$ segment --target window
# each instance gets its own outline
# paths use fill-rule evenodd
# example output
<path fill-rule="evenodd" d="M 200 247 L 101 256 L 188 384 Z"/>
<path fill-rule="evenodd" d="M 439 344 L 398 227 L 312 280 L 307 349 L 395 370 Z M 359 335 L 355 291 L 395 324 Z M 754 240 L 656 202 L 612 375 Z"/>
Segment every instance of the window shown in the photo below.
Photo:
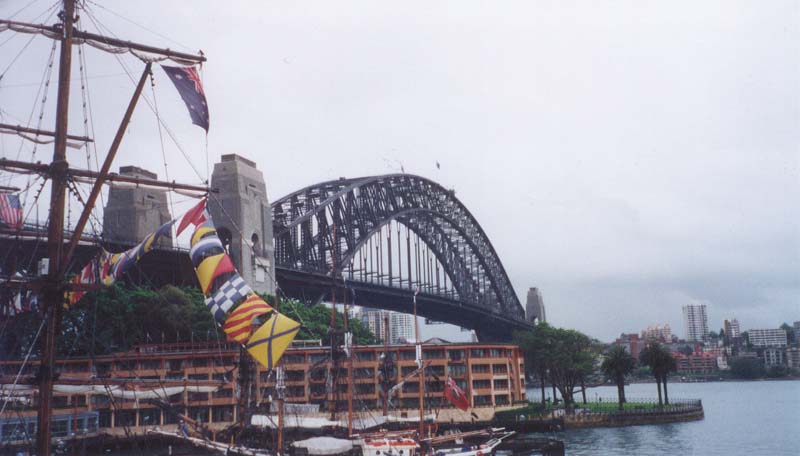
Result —
<path fill-rule="evenodd" d="M 287 370 L 286 373 L 286 381 L 291 382 L 300 382 L 305 380 L 305 375 L 304 371 L 300 370 Z"/>
<path fill-rule="evenodd" d="M 301 364 L 305 363 L 305 356 L 302 354 L 284 354 L 283 359 L 285 364 Z"/>
<path fill-rule="evenodd" d="M 494 389 L 499 390 L 507 390 L 508 388 L 508 381 L 504 379 L 499 379 L 501 380 L 494 380 Z"/>
<path fill-rule="evenodd" d="M 373 378 L 375 373 L 375 369 L 371 367 L 367 368 L 356 368 L 354 371 L 354 378 L 358 379 Z"/>
<path fill-rule="evenodd" d="M 305 387 L 302 385 L 295 385 L 291 386 L 287 386 L 286 393 L 288 397 L 297 398 L 301 398 L 305 396 Z"/>
<path fill-rule="evenodd" d="M 375 384 L 371 383 L 360 383 L 355 385 L 355 394 L 374 394 L 375 392 Z"/>
<path fill-rule="evenodd" d="M 166 360 L 166 369 L 172 371 L 183 370 L 185 366 L 185 360 L 179 359 L 170 359 Z"/>
<path fill-rule="evenodd" d="M 152 360 L 141 360 L 139 363 L 139 368 L 146 370 L 157 370 L 162 368 L 161 360 L 157 359 Z"/>
<path fill-rule="evenodd" d="M 118 411 L 115 414 L 115 427 L 131 426 L 135 426 L 136 420 L 136 411 L 128 410 Z"/>
<path fill-rule="evenodd" d="M 473 389 L 487 389 L 491 388 L 491 381 L 489 380 L 473 380 L 472 385 L 473 385 Z"/>
<path fill-rule="evenodd" d="M 400 359 L 403 360 L 415 360 L 416 358 L 416 354 L 415 350 L 402 350 L 400 353 Z"/>
<path fill-rule="evenodd" d="M 507 365 L 503 364 L 494 364 L 492 367 L 494 375 L 495 374 L 507 374 L 508 370 Z"/>
<path fill-rule="evenodd" d="M 474 358 L 481 358 L 485 356 L 485 353 L 483 349 L 471 349 L 470 352 L 470 356 Z"/>
<path fill-rule="evenodd" d="M 189 380 L 208 380 L 209 376 L 208 374 L 189 374 L 188 377 Z"/>
<path fill-rule="evenodd" d="M 448 350 L 448 356 L 451 361 L 459 361 L 464 359 L 465 355 L 464 350 Z"/>
<path fill-rule="evenodd" d="M 490 395 L 482 395 L 480 396 L 474 396 L 474 402 L 475 406 L 481 406 L 490 405 L 492 404 L 491 397 Z"/>
<path fill-rule="evenodd" d="M 373 361 L 375 358 L 375 352 L 370 350 L 368 351 L 357 351 L 355 355 L 355 359 L 359 361 Z"/>
<path fill-rule="evenodd" d="M 194 367 L 205 367 L 209 366 L 209 359 L 207 358 L 195 358 L 191 360 L 191 366 Z"/>
<path fill-rule="evenodd" d="M 212 417 L 214 422 L 231 422 L 233 419 L 233 406 L 216 406 L 212 408 Z"/>
<path fill-rule="evenodd" d="M 205 401 L 209 400 L 208 399 L 208 393 L 194 392 L 189 392 L 188 394 L 188 398 L 190 402 Z"/>
<path fill-rule="evenodd" d="M 212 393 L 214 398 L 232 398 L 233 396 L 233 390 L 230 388 L 224 388 Z"/>
<path fill-rule="evenodd" d="M 427 359 L 443 359 L 445 356 L 445 351 L 442 349 L 436 349 L 434 350 L 425 350 L 423 353 L 424 358 Z"/>
<path fill-rule="evenodd" d="M 134 370 L 136 369 L 136 365 L 135 361 L 117 361 L 116 364 L 116 369 L 125 371 Z"/>
<path fill-rule="evenodd" d="M 189 417 L 203 423 L 207 423 L 209 420 L 209 407 L 189 407 Z"/>
<path fill-rule="evenodd" d="M 160 411 L 156 409 L 144 409 L 139 411 L 139 420 L 140 426 L 151 426 L 160 425 Z"/>
<path fill-rule="evenodd" d="M 509 404 L 509 400 L 508 395 L 499 395 L 495 396 L 495 404 L 498 405 L 505 405 Z"/>
<path fill-rule="evenodd" d="M 453 377 L 461 377 L 465 375 L 466 373 L 466 366 L 464 365 L 449 365 L 448 368 L 448 374 Z"/>
<path fill-rule="evenodd" d="M 473 364 L 471 367 L 471 372 L 474 374 L 480 374 L 489 373 L 490 371 L 490 366 L 487 364 Z"/>

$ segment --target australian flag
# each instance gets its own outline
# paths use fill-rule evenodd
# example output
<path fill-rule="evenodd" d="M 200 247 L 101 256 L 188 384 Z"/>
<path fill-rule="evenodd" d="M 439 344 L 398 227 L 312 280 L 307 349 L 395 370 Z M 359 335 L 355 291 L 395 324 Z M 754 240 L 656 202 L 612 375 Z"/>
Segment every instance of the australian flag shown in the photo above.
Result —
<path fill-rule="evenodd" d="M 195 67 L 174 67 L 161 65 L 162 67 L 174 84 L 189 111 L 193 124 L 197 125 L 203 128 L 208 132 L 209 126 L 209 112 L 201 81 Z"/>

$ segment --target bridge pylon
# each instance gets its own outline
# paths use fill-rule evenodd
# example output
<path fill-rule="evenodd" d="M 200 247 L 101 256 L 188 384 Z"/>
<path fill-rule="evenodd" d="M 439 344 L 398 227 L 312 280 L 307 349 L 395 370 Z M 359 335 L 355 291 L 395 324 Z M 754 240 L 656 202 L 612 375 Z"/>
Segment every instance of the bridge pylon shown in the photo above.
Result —
<path fill-rule="evenodd" d="M 215 223 L 219 236 L 243 278 L 258 292 L 275 294 L 275 276 L 272 214 L 267 195 L 265 181 L 263 175 L 254 162 L 236 154 L 229 154 L 221 156 L 221 163 L 215 163 L 210 186 L 219 192 L 211 195 L 208 204 L 209 211 Z"/>

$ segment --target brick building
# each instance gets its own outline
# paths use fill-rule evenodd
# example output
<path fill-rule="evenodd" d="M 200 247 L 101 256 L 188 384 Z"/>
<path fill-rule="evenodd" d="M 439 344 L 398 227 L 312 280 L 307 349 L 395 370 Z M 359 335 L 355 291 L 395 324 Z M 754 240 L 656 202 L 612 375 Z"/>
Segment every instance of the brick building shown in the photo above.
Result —
<path fill-rule="evenodd" d="M 237 421 L 236 398 L 239 350 L 235 344 L 194 343 L 140 345 L 128 352 L 91 358 L 74 358 L 57 362 L 57 368 L 62 378 L 78 379 L 103 378 L 152 380 L 180 385 L 180 381 L 219 382 L 220 387 L 214 392 L 183 392 L 163 398 L 178 411 L 216 427 L 223 427 Z M 430 363 L 426 394 L 432 406 L 450 406 L 443 398 L 443 388 L 448 375 L 469 395 L 472 407 L 503 406 L 525 399 L 524 361 L 518 347 L 510 344 L 483 344 L 448 343 L 423 345 L 423 357 Z M 54 414 L 76 414 L 99 411 L 99 428 L 145 427 L 176 423 L 176 418 L 146 400 L 111 398 L 103 393 L 55 394 L 54 399 Z M 325 362 L 330 348 L 317 346 L 288 349 L 281 361 L 286 373 L 286 399 L 288 403 L 320 404 L 323 411 L 334 398 L 326 390 Z M 354 403 L 360 408 L 381 408 L 379 380 L 384 346 L 361 346 L 355 348 L 353 362 Z M 393 345 L 387 352 L 394 365 L 393 371 L 401 377 L 415 370 L 415 347 L 411 345 Z M 254 374 L 256 401 L 263 404 L 274 391 L 274 376 L 259 367 Z M 392 402 L 399 409 L 416 409 L 418 402 L 418 382 L 413 381 L 405 383 Z M 346 410 L 346 393 L 348 388 L 349 360 L 341 365 L 337 410 Z M 7 411 L 0 420 L 36 415 L 35 400 L 22 407 Z M 16 376 L 22 361 L 1 361 L 0 367 L 3 376 Z M 36 361 L 24 366 L 23 376 L 34 376 L 38 368 Z"/>

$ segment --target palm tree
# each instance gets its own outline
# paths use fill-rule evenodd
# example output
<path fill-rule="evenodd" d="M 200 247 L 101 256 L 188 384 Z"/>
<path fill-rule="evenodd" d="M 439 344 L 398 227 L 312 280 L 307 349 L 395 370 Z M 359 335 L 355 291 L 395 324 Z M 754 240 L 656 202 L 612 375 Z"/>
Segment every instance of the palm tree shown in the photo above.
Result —
<path fill-rule="evenodd" d="M 677 370 L 677 364 L 676 360 L 668 350 L 662 350 L 662 354 L 659 361 L 660 366 L 659 369 L 662 376 L 662 380 L 664 389 L 664 400 L 665 404 L 669 404 L 669 401 L 667 389 L 667 380 L 668 374 Z"/>
<path fill-rule="evenodd" d="M 663 405 L 662 399 L 661 386 L 662 377 L 660 367 L 660 359 L 663 358 L 662 352 L 664 351 L 659 343 L 650 341 L 641 351 L 639 357 L 640 363 L 650 367 L 657 384 L 658 394 L 658 402 L 659 406 Z"/>
<path fill-rule="evenodd" d="M 624 346 L 619 345 L 615 345 L 607 354 L 601 365 L 601 369 L 605 375 L 614 380 L 617 384 L 618 392 L 619 409 L 623 410 L 623 403 L 626 402 L 624 388 L 625 376 L 630 374 L 635 368 L 637 363 L 635 358 L 626 350 Z"/>

